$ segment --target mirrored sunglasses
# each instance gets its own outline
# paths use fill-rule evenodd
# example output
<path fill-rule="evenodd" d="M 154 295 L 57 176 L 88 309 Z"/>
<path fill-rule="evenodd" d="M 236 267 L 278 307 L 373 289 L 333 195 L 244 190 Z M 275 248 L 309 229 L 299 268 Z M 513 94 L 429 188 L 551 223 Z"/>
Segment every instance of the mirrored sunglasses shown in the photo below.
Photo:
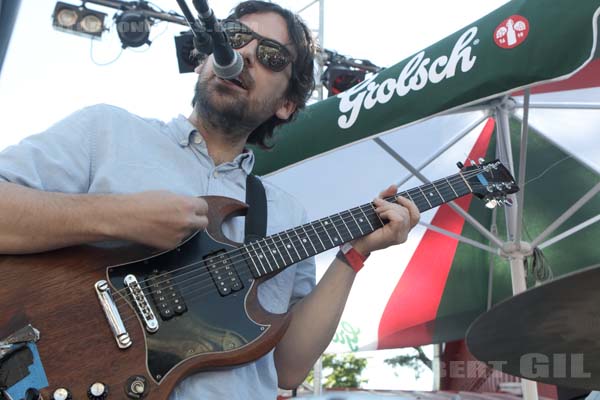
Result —
<path fill-rule="evenodd" d="M 275 72 L 279 72 L 284 70 L 288 64 L 292 62 L 292 56 L 289 50 L 282 44 L 276 41 L 264 37 L 258 34 L 242 23 L 236 20 L 223 20 L 222 26 L 228 37 L 229 42 L 233 49 L 239 49 L 245 46 L 255 39 L 259 42 L 256 48 L 256 58 L 265 67 Z"/>

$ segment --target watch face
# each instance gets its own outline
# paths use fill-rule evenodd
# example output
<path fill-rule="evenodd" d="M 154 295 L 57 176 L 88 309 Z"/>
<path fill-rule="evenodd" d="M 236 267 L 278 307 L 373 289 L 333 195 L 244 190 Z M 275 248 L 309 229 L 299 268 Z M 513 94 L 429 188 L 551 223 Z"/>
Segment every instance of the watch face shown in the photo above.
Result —
<path fill-rule="evenodd" d="M 57 13 L 56 18 L 58 25 L 63 26 L 61 27 L 69 28 L 73 26 L 77 21 L 78 15 L 76 11 L 69 9 L 62 9 Z"/>
<path fill-rule="evenodd" d="M 89 33 L 96 33 L 101 32 L 103 28 L 103 24 L 101 19 L 94 15 L 88 15 L 81 19 L 80 25 L 83 31 Z"/>

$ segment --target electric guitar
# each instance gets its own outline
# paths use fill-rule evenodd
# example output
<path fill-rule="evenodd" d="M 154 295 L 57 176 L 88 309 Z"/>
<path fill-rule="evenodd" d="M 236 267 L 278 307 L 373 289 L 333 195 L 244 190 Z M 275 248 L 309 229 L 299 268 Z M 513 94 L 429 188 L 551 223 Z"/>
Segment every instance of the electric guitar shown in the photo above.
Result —
<path fill-rule="evenodd" d="M 236 200 L 217 196 L 206 196 L 210 222 L 206 230 L 197 232 L 173 250 L 157 253 L 145 247 L 134 245 L 110 249 L 89 245 L 72 247 L 42 254 L 0 257 L 0 394 L 34 399 L 41 394 L 44 399 L 166 399 L 178 381 L 195 372 L 247 363 L 260 357 L 272 349 L 284 333 L 290 321 L 289 314 L 271 314 L 261 307 L 257 298 L 257 285 L 293 264 L 372 232 L 386 224 L 375 214 L 372 202 L 245 244 L 233 243 L 221 233 L 221 224 L 226 218 L 244 213 L 247 205 Z M 459 173 L 385 199 L 393 202 L 399 195 L 411 199 L 422 212 L 468 194 L 473 194 L 491 203 L 507 203 L 506 195 L 519 191 L 512 176 L 499 161 L 461 168 Z"/>

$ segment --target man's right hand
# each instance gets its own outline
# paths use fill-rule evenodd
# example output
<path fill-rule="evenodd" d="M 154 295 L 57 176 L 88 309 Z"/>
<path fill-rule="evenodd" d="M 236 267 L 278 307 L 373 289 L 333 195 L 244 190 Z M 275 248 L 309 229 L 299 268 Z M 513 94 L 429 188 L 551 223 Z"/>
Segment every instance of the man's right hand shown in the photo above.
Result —
<path fill-rule="evenodd" d="M 118 196 L 126 203 L 116 212 L 115 219 L 109 218 L 107 222 L 111 225 L 106 227 L 109 236 L 136 242 L 165 250 L 174 248 L 193 232 L 206 228 L 208 224 L 208 204 L 203 198 L 175 194 L 167 191 L 149 191 L 138 193 Z"/>

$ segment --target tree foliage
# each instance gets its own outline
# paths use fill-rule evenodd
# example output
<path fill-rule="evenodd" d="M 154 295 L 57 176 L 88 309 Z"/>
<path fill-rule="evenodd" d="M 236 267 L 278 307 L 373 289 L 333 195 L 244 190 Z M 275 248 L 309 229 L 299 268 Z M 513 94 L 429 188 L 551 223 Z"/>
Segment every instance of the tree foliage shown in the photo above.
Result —
<path fill-rule="evenodd" d="M 425 354 L 422 347 L 412 347 L 417 353 L 410 354 L 406 354 L 400 355 L 384 360 L 385 363 L 394 367 L 409 367 L 414 369 L 416 378 L 419 379 L 420 375 L 424 370 L 423 366 L 425 366 L 430 370 L 432 370 L 432 362 Z"/>
<path fill-rule="evenodd" d="M 324 382 L 323 386 L 327 388 L 358 388 L 363 383 L 365 383 L 369 380 L 361 379 L 361 375 L 367 364 L 367 359 L 357 357 L 353 354 L 338 355 L 330 354 L 325 354 L 322 358 L 322 368 L 324 377 Z M 314 375 L 312 370 L 306 380 L 312 385 L 314 382 Z"/>

